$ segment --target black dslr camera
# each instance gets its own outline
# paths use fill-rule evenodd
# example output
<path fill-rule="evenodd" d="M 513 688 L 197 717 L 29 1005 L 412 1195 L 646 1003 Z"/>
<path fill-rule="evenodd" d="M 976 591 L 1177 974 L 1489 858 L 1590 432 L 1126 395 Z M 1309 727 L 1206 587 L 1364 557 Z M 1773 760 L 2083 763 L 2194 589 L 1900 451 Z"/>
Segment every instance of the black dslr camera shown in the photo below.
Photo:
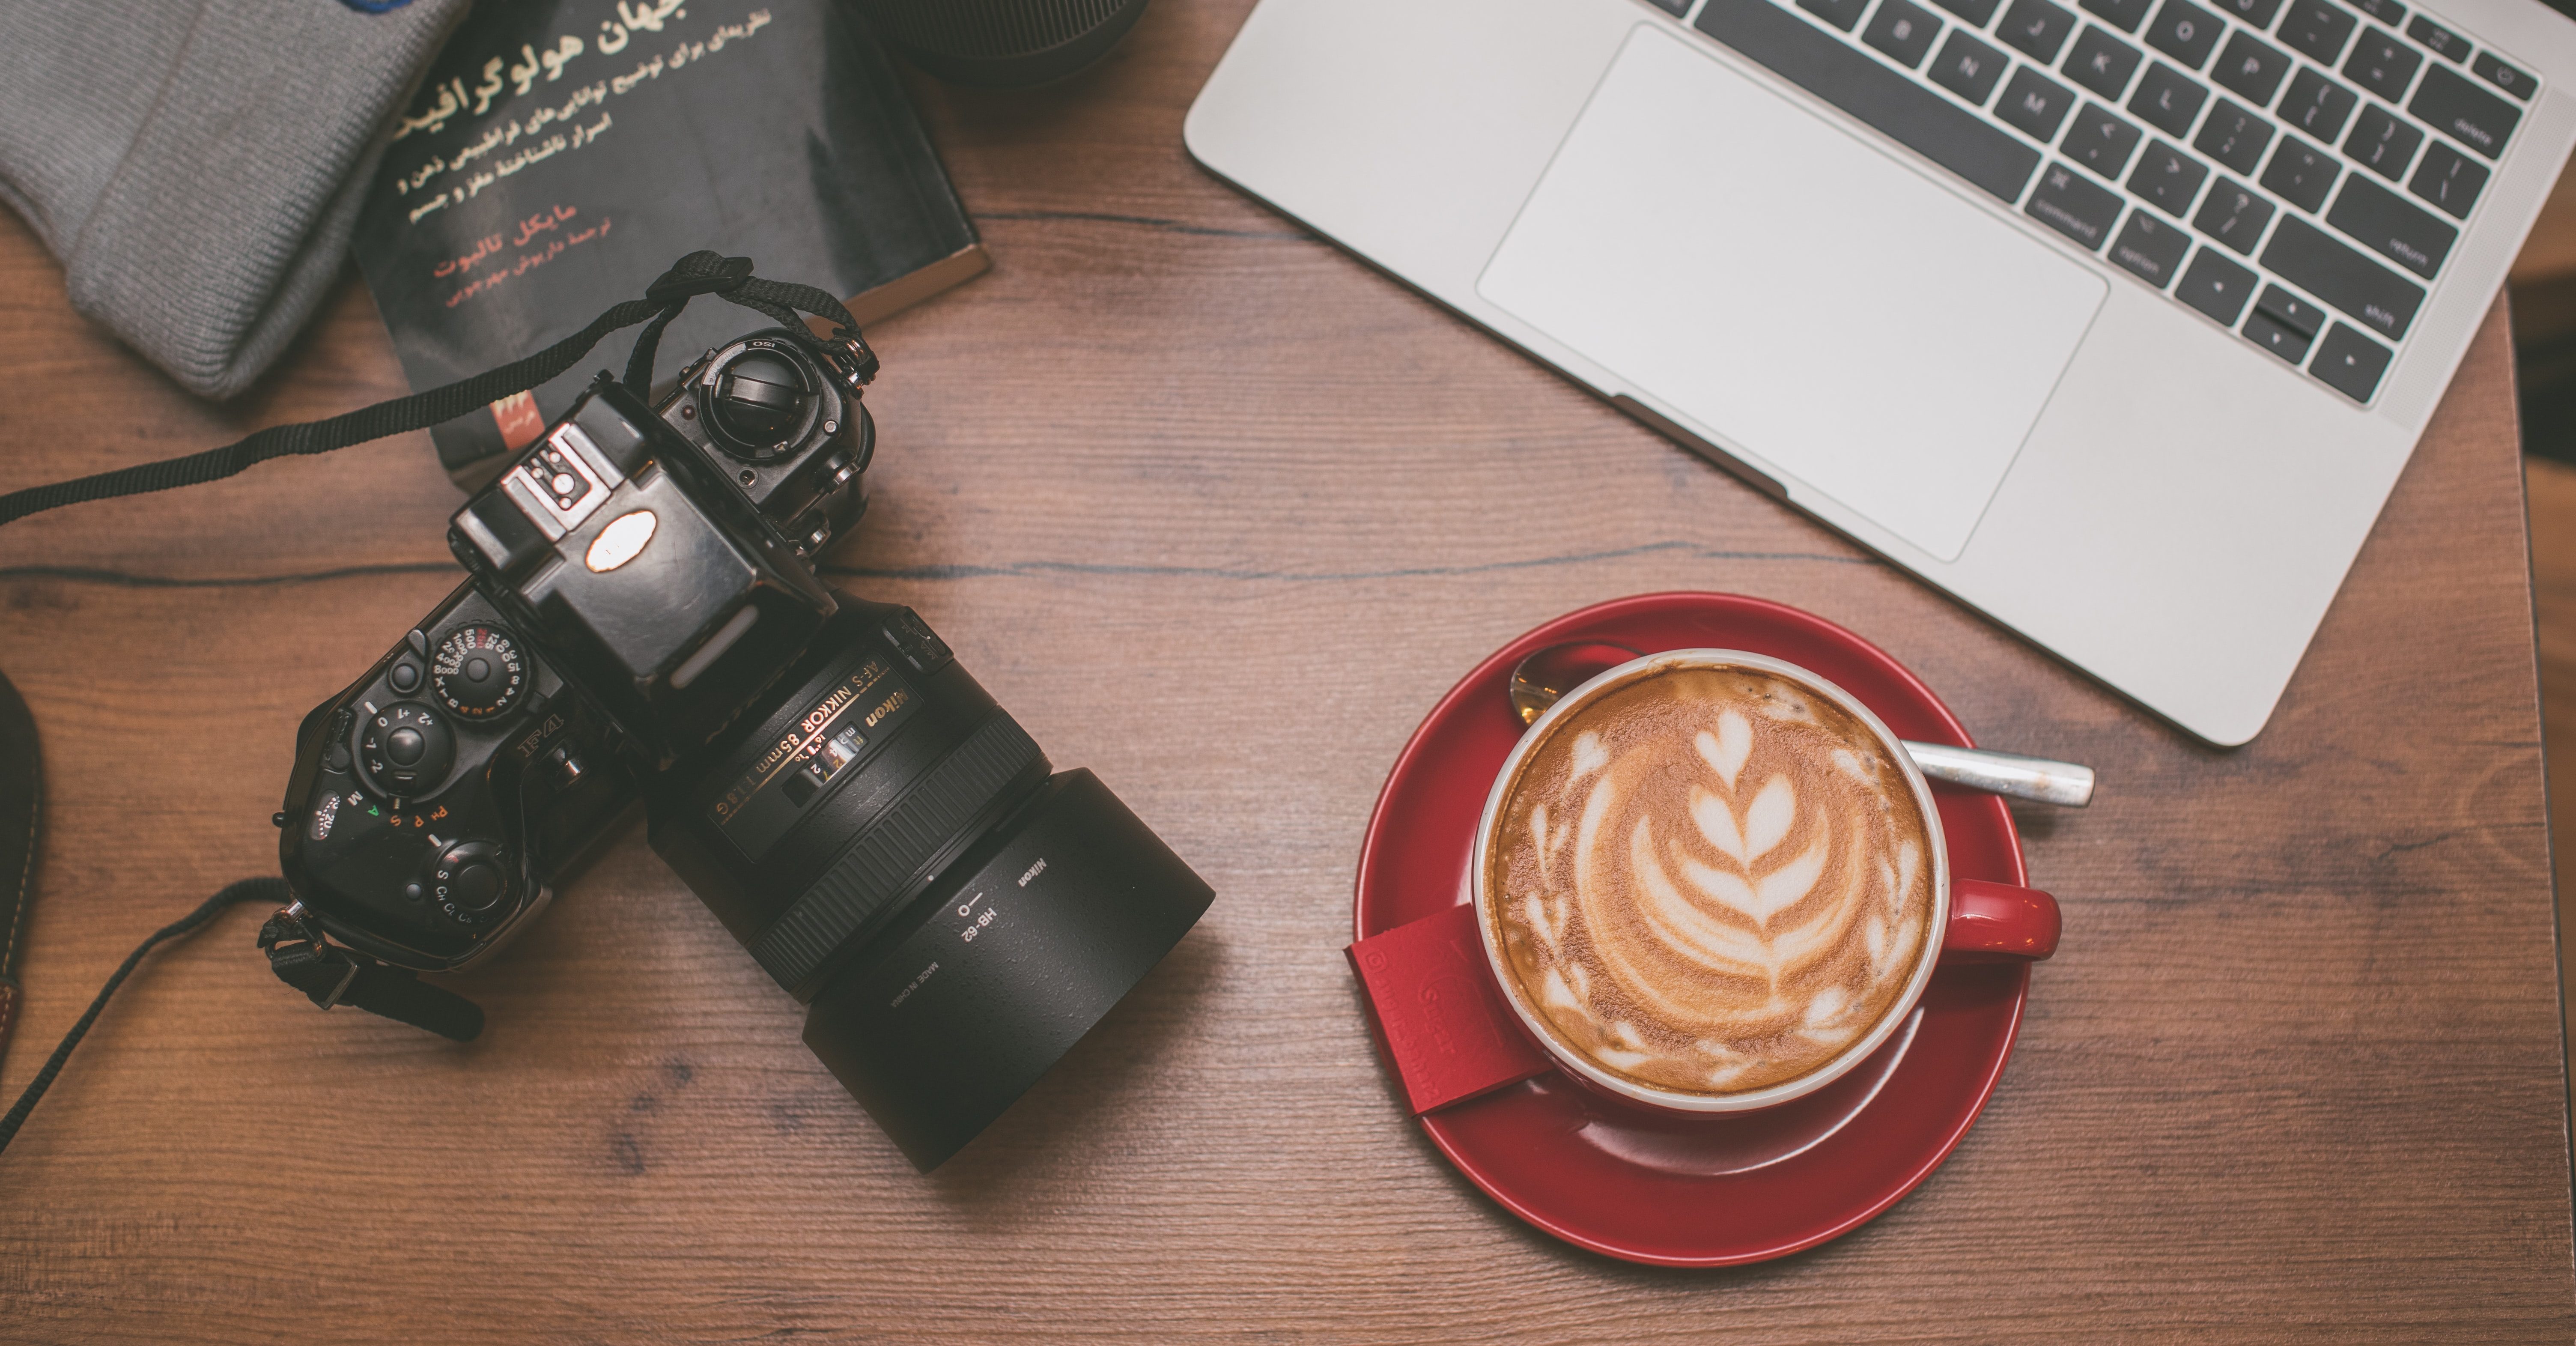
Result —
<path fill-rule="evenodd" d="M 264 935 L 283 976 L 329 1008 L 364 976 L 402 996 L 444 996 L 392 969 L 457 970 L 487 955 L 543 908 L 554 887 L 640 796 L 653 846 L 808 1014 L 804 1039 L 922 1169 L 934 1167 L 979 1132 L 1118 1001 L 1198 919 L 1213 891 L 1088 771 L 1060 772 L 912 610 L 844 595 L 820 582 L 807 559 L 861 514 L 874 427 L 859 398 L 875 359 L 857 342 L 777 327 L 707 353 L 653 409 L 603 373 L 571 410 L 450 520 L 449 544 L 471 575 L 354 684 L 304 719 L 281 823 L 281 863 L 296 901 Z M 470 1037 L 384 1003 L 367 1006 Z"/>

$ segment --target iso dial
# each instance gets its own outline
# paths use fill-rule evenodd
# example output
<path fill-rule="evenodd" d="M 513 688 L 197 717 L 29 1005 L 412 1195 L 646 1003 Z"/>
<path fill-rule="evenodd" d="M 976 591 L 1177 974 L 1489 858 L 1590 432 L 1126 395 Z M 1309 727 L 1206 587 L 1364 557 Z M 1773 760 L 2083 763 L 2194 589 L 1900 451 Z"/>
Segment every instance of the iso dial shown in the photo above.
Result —
<path fill-rule="evenodd" d="M 492 720 L 507 713 L 523 700 L 528 683 L 526 661 L 512 637 L 498 626 L 475 624 L 457 628 L 442 637 L 431 662 L 431 686 L 439 702 L 459 718 L 471 721 Z"/>

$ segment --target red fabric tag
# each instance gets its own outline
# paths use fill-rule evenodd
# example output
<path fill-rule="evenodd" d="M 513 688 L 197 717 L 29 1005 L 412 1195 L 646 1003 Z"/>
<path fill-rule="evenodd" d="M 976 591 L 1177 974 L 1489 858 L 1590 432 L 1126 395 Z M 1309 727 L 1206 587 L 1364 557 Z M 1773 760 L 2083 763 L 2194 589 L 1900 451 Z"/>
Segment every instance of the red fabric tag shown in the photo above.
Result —
<path fill-rule="evenodd" d="M 1529 1037 L 1495 984 L 1483 950 L 1472 905 L 1460 905 L 1354 943 L 1346 951 L 1371 1004 L 1391 1066 L 1415 1114 L 1429 1112 L 1546 1072 L 1554 1063 Z"/>
<path fill-rule="evenodd" d="M 515 453 L 531 445 L 543 431 L 546 421 L 536 404 L 532 392 L 522 391 L 492 403 L 490 407 L 507 449 Z"/>

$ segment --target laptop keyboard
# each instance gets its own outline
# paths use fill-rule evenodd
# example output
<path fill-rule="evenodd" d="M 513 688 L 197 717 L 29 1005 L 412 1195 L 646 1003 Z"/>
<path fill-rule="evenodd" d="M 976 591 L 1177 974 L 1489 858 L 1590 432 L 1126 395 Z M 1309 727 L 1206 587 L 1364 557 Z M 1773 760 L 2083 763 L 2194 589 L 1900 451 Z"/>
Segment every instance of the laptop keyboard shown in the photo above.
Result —
<path fill-rule="evenodd" d="M 2130 0 L 2077 0 L 2077 11 L 2047 0 L 1651 0 L 1712 38 L 1989 193 L 2359 403 L 2369 403 L 2442 270 L 2536 84 L 2531 74 L 2397 0 Z"/>

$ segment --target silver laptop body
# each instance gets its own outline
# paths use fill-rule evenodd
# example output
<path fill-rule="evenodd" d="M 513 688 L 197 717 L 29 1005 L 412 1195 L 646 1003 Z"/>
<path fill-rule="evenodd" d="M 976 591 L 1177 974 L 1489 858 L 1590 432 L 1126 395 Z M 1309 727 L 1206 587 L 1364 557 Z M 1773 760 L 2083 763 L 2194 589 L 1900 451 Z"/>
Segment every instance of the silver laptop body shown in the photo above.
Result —
<path fill-rule="evenodd" d="M 1185 140 L 1199 162 L 1700 452 L 2024 634 L 2205 740 L 2236 745 L 2260 731 L 2424 427 L 2576 138 L 2576 25 L 2531 0 L 2442 0 L 2438 11 L 2390 0 L 1284 0 L 1262 0 L 1189 112 Z"/>

